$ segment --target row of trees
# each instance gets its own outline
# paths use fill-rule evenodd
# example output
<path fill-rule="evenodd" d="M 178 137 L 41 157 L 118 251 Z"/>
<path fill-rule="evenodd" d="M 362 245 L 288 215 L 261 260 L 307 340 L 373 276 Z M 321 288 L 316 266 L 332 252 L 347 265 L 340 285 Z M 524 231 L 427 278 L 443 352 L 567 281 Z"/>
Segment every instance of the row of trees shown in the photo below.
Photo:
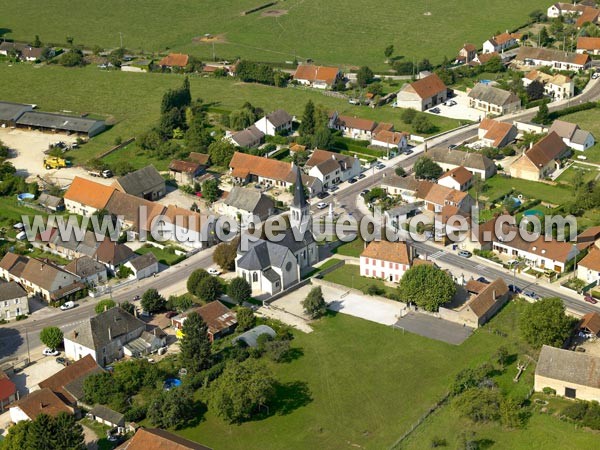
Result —
<path fill-rule="evenodd" d="M 282 71 L 275 70 L 269 65 L 262 63 L 253 62 L 244 60 L 238 62 L 237 67 L 237 74 L 238 78 L 245 82 L 255 82 L 280 87 L 284 87 L 289 79 L 290 75 Z"/>

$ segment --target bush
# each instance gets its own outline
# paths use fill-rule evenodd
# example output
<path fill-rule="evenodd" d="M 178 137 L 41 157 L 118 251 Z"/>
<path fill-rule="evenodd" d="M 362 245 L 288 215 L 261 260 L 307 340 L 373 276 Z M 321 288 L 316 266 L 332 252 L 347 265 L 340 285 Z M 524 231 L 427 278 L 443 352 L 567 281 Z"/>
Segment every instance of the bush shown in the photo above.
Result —
<path fill-rule="evenodd" d="M 556 390 L 552 388 L 548 387 L 544 387 L 542 390 L 543 393 L 547 395 L 556 395 Z"/>
<path fill-rule="evenodd" d="M 384 289 L 374 284 L 370 284 L 364 288 L 363 292 L 368 295 L 373 296 L 383 295 L 385 291 Z"/>

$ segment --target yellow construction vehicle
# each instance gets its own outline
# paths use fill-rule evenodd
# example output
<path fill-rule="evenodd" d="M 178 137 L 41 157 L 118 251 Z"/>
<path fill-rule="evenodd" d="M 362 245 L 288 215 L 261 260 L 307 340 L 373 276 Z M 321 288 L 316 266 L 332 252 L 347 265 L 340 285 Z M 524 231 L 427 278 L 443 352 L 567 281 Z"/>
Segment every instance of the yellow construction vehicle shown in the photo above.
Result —
<path fill-rule="evenodd" d="M 49 170 L 52 169 L 57 169 L 69 167 L 71 165 L 70 161 L 60 157 L 56 157 L 54 156 L 52 157 L 45 157 L 43 163 L 44 163 L 44 167 Z"/>

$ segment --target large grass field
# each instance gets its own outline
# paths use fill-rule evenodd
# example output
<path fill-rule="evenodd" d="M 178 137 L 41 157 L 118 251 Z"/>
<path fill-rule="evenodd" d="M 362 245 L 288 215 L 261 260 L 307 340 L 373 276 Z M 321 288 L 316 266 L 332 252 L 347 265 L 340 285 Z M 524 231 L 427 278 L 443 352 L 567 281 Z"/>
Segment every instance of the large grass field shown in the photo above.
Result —
<path fill-rule="evenodd" d="M 566 202 L 571 199 L 573 194 L 572 190 L 563 185 L 552 185 L 515 178 L 508 178 L 497 175 L 486 181 L 487 189 L 481 194 L 489 199 L 497 199 L 509 193 L 513 190 L 517 193 L 521 194 L 530 199 L 536 199 L 553 204 L 561 204 Z"/>
<path fill-rule="evenodd" d="M 292 346 L 300 349 L 301 356 L 290 363 L 272 365 L 277 380 L 285 386 L 278 407 L 272 406 L 271 416 L 239 425 L 228 425 L 209 412 L 198 426 L 179 432 L 184 436 L 214 448 L 225 449 L 322 449 L 355 448 L 378 449 L 388 448 L 432 405 L 444 395 L 453 376 L 462 368 L 480 363 L 485 360 L 507 339 L 487 332 L 478 332 L 461 346 L 454 346 L 424 338 L 360 319 L 340 314 L 324 318 L 314 326 L 315 330 L 312 334 L 297 333 Z"/>
<path fill-rule="evenodd" d="M 5 2 L 2 8 L 2 27 L 0 32 L 4 37 L 31 41 L 37 33 L 44 42 L 64 44 L 67 36 L 72 36 L 75 43 L 91 47 L 117 48 L 122 37 L 125 48 L 150 52 L 183 51 L 205 59 L 212 58 L 213 44 L 198 42 L 198 38 L 208 33 L 222 38 L 213 47 L 217 57 L 230 59 L 239 56 L 257 60 L 282 62 L 312 58 L 317 62 L 344 65 L 366 64 L 379 69 L 385 68 L 383 50 L 388 44 L 394 44 L 397 55 L 410 59 L 424 57 L 440 63 L 444 56 L 453 57 L 465 41 L 479 45 L 495 33 L 524 24 L 532 10 L 540 8 L 545 11 L 549 1 L 489 0 L 483 5 L 480 0 L 464 0 L 457 2 L 430 0 L 424 2 L 387 0 L 282 0 L 265 10 L 242 16 L 242 11 L 267 3 L 263 0 L 180 0 L 176 2 L 149 0 L 138 2 L 117 0 L 93 1 L 50 0 L 43 3 L 43 13 L 37 0 L 22 0 L 18 2 Z M 263 12 L 278 9 L 287 13 L 278 17 L 264 17 Z"/>
<path fill-rule="evenodd" d="M 112 147 L 117 137 L 124 139 L 137 136 L 158 122 L 161 98 L 165 91 L 182 83 L 183 76 L 172 74 L 146 74 L 99 70 L 94 66 L 72 69 L 44 65 L 36 67 L 29 64 L 0 64 L 0 99 L 7 101 L 34 103 L 42 110 L 51 111 L 67 110 L 76 113 L 90 113 L 106 117 L 116 124 L 111 129 L 93 138 L 90 142 L 71 154 L 76 164 L 83 162 Z M 199 77 L 191 77 L 192 96 L 201 98 L 215 109 L 226 111 L 238 109 L 247 101 L 267 111 L 282 108 L 300 117 L 306 103 L 310 99 L 327 109 L 395 124 L 396 129 L 410 131 L 410 127 L 401 120 L 401 110 L 388 106 L 374 109 L 363 106 L 354 106 L 343 100 L 327 96 L 317 91 L 299 88 L 277 88 L 255 84 L 241 83 L 236 80 Z M 109 156 L 107 162 L 127 161 L 137 167 L 150 163 L 156 163 L 159 168 L 166 168 L 168 161 L 158 161 L 139 155 L 134 144 Z M 459 126 L 459 121 L 431 115 L 430 119 L 436 126 L 438 132 Z"/>

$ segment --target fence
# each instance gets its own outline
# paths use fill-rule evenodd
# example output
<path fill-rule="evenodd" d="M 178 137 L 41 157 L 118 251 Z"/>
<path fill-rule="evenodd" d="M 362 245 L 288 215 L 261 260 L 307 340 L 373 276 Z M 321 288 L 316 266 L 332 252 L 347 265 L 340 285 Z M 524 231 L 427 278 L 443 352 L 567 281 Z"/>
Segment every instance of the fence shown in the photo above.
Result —
<path fill-rule="evenodd" d="M 136 141 L 135 140 L 134 136 L 121 143 L 102 153 L 98 156 L 98 159 L 101 159 L 122 148 L 128 145 L 134 141 Z"/>

